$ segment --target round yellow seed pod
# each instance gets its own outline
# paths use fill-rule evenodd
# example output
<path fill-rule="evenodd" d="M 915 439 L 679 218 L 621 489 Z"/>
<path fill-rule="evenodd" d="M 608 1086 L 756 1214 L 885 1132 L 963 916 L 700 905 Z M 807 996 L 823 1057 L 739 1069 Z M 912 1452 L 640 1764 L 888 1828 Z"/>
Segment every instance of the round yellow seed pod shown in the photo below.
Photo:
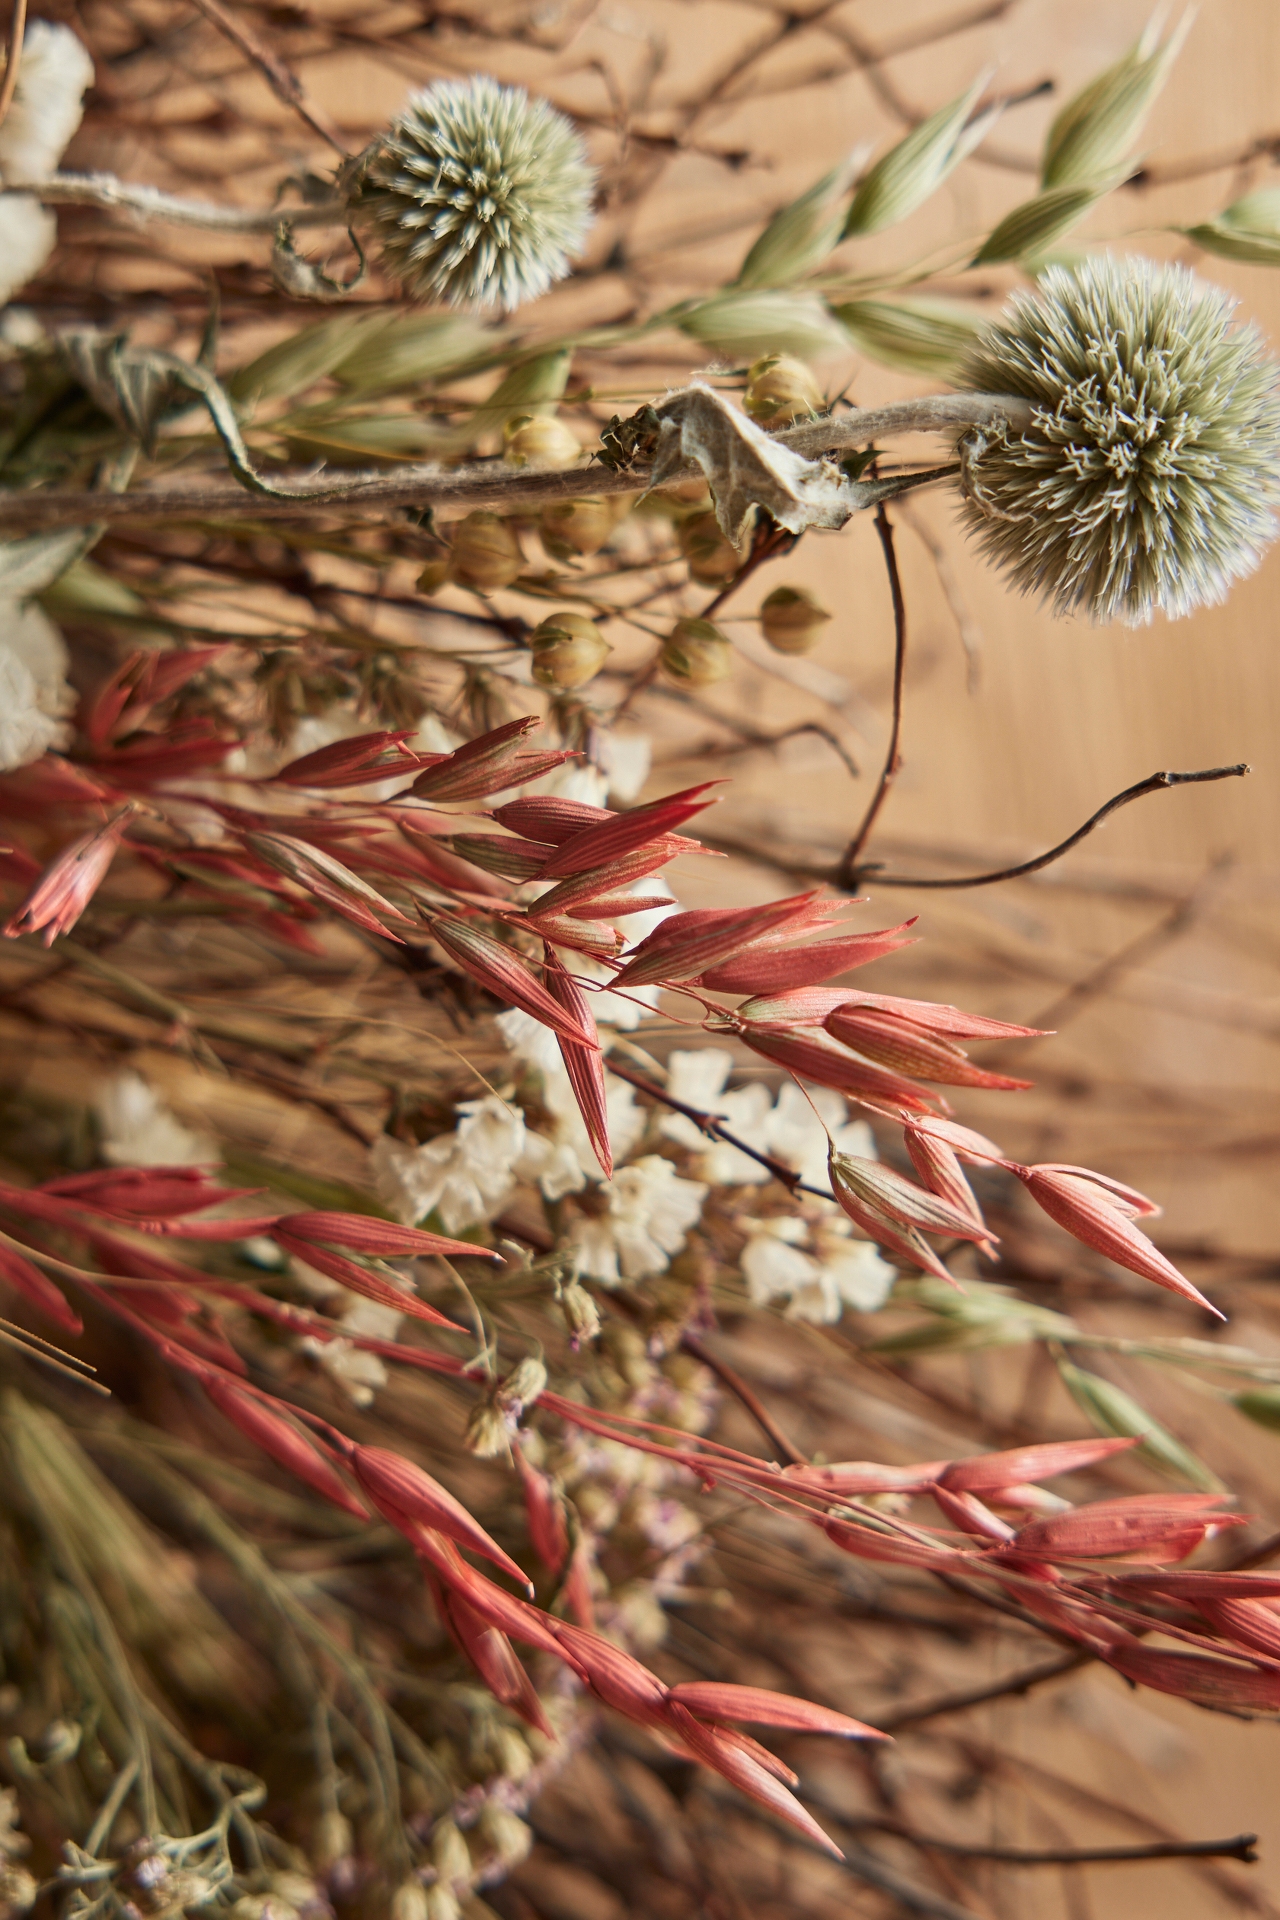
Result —
<path fill-rule="evenodd" d="M 733 669 L 734 651 L 730 641 L 709 621 L 693 618 L 679 620 L 661 648 L 661 664 L 668 677 L 678 684 L 695 689 L 712 685 L 728 677 Z"/>
<path fill-rule="evenodd" d="M 465 584 L 483 591 L 491 591 L 508 585 L 517 578 L 525 565 L 514 531 L 501 517 L 491 512 L 479 510 L 467 515 L 458 525 L 453 540 L 451 567 L 452 575 Z"/>
<path fill-rule="evenodd" d="M 540 519 L 541 538 L 549 553 L 558 558 L 593 555 L 605 545 L 626 506 L 621 503 L 599 497 L 587 497 L 556 503 L 545 508 Z"/>
<path fill-rule="evenodd" d="M 562 469 L 572 466 L 580 457 L 581 447 L 577 438 L 567 424 L 555 417 L 536 415 L 516 415 L 508 424 L 504 432 L 505 443 L 504 460 L 511 465 Z"/>
<path fill-rule="evenodd" d="M 402 1883 L 394 1892 L 389 1903 L 389 1920 L 428 1920 L 429 1911 L 426 1891 L 420 1881 L 411 1879 Z"/>
<path fill-rule="evenodd" d="M 762 427 L 778 427 L 819 413 L 823 407 L 823 396 L 810 369 L 802 362 L 790 356 L 774 354 L 760 359 L 749 368 L 744 403 L 747 414 Z"/>
<path fill-rule="evenodd" d="M 580 614 L 566 610 L 550 615 L 536 627 L 529 641 L 533 652 L 532 677 L 541 686 L 569 690 L 585 685 L 597 675 L 612 650 L 593 621 Z"/>
<path fill-rule="evenodd" d="M 805 589 L 780 586 L 771 591 L 761 603 L 760 616 L 763 636 L 773 649 L 783 654 L 807 654 L 816 645 L 822 628 L 832 617 Z"/>
<path fill-rule="evenodd" d="M 699 584 L 715 587 L 726 584 L 735 577 L 743 562 L 739 552 L 723 533 L 713 510 L 692 514 L 681 523 L 678 532 L 680 548 L 688 563 L 690 575 Z"/>
<path fill-rule="evenodd" d="M 326 1874 L 338 1863 L 349 1858 L 353 1850 L 354 1835 L 350 1821 L 339 1810 L 331 1809 L 322 1814 L 316 1824 L 312 1837 L 309 1852 L 316 1869 L 322 1874 Z"/>
<path fill-rule="evenodd" d="M 453 1820 L 446 1818 L 439 1821 L 433 1831 L 431 1843 L 432 1860 L 440 1879 L 445 1885 L 468 1884 L 473 1872 L 471 1853 L 465 1838 Z"/>
<path fill-rule="evenodd" d="M 596 1303 L 590 1293 L 576 1281 L 572 1281 L 562 1289 L 559 1302 L 571 1335 L 575 1344 L 582 1341 L 593 1341 L 599 1334 L 601 1323 Z"/>

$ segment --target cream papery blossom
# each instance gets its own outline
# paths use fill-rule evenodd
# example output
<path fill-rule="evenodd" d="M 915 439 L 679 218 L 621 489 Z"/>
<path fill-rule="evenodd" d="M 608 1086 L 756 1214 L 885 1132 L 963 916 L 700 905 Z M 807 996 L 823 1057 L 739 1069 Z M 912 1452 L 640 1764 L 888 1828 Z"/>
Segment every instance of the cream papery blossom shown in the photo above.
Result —
<path fill-rule="evenodd" d="M 8 771 L 36 760 L 51 747 L 64 747 L 69 737 L 64 717 L 74 708 L 75 696 L 65 679 L 68 657 L 62 636 L 39 607 L 0 601 L 0 771 Z M 6 269 L 3 252 L 4 224 L 9 202 L 0 197 L 0 290 Z"/>
<path fill-rule="evenodd" d="M 512 1052 L 541 1075 L 543 1102 L 554 1121 L 550 1136 L 526 1128 L 525 1145 L 516 1169 L 521 1177 L 535 1181 L 546 1199 L 554 1201 L 600 1178 L 599 1167 L 554 1033 L 527 1014 L 514 1008 L 497 1017 L 497 1025 Z M 625 1160 L 639 1142 L 645 1126 L 645 1114 L 636 1107 L 633 1087 L 605 1070 L 606 1111 L 615 1164 Z"/>
<path fill-rule="evenodd" d="M 141 1075 L 132 1070 L 123 1070 L 101 1084 L 93 1097 L 93 1108 L 99 1125 L 101 1157 L 112 1165 L 131 1166 L 206 1165 L 217 1162 L 219 1156 L 211 1140 L 187 1128 Z"/>
<path fill-rule="evenodd" d="M 30 194 L 7 193 L 0 196 L 0 305 L 4 305 L 43 268 L 53 252 L 57 239 L 57 228 L 55 216 Z"/>
<path fill-rule="evenodd" d="M 789 1215 L 746 1221 L 750 1237 L 741 1257 L 741 1267 L 753 1304 L 764 1305 L 782 1297 L 788 1301 L 787 1316 L 828 1325 L 839 1320 L 846 1306 L 868 1313 L 884 1305 L 897 1274 L 872 1243 L 851 1237 L 851 1224 L 843 1215 L 811 1222 Z"/>
<path fill-rule="evenodd" d="M 652 762 L 652 744 L 648 736 L 638 733 L 605 732 L 599 736 L 596 747 L 597 757 L 607 779 L 609 800 L 627 805 L 636 800 L 648 779 Z"/>
<path fill-rule="evenodd" d="M 849 1122 L 846 1102 L 828 1089 L 810 1088 L 808 1097 L 792 1082 L 783 1083 L 775 1102 L 759 1081 L 724 1092 L 725 1083 L 737 1065 L 733 1055 L 724 1049 L 708 1048 L 688 1051 L 676 1050 L 668 1056 L 668 1093 L 685 1104 L 717 1116 L 746 1143 L 783 1161 L 807 1184 L 831 1192 L 827 1169 L 828 1130 L 838 1152 L 876 1158 L 875 1142 L 865 1121 Z M 694 1121 L 682 1114 L 669 1114 L 659 1123 L 663 1135 L 700 1154 L 697 1172 L 712 1185 L 762 1184 L 771 1177 L 766 1167 L 726 1142 L 708 1140 Z"/>
<path fill-rule="evenodd" d="M 26 29 L 15 95 L 0 130 L 0 176 L 7 186 L 38 182 L 51 176 L 82 120 L 82 97 L 94 80 L 93 60 L 80 40 L 67 27 L 44 20 L 33 20 Z"/>
<path fill-rule="evenodd" d="M 627 988 L 626 993 L 615 993 L 604 987 L 589 990 L 588 999 L 591 1011 L 598 1025 L 624 1032 L 634 1031 L 658 1005 L 661 989 L 653 984 Z M 681 910 L 678 901 L 671 904 L 624 916 L 613 922 L 629 945 L 636 945 L 669 916 Z M 613 977 L 614 969 L 588 955 L 566 952 L 561 956 L 570 971 L 584 981 L 605 983 Z M 628 889 L 632 896 L 649 895 L 671 901 L 672 892 L 664 872 L 643 877 Z M 535 890 L 530 888 L 527 895 L 533 899 Z"/>
<path fill-rule="evenodd" d="M 379 1355 L 357 1348 L 348 1337 L 341 1336 L 328 1340 L 307 1334 L 298 1343 L 298 1350 L 314 1360 L 356 1407 L 365 1408 L 372 1404 L 376 1390 L 386 1385 L 388 1380 L 386 1369 Z"/>
<path fill-rule="evenodd" d="M 517 1185 L 516 1167 L 527 1145 L 523 1114 L 494 1095 L 481 1100 L 458 1105 L 459 1123 L 453 1131 L 413 1147 L 388 1135 L 380 1136 L 369 1153 L 375 1190 L 397 1219 L 411 1225 L 434 1211 L 448 1234 L 493 1218 Z"/>
<path fill-rule="evenodd" d="M 680 1178 L 671 1162 L 658 1155 L 647 1155 L 620 1171 L 603 1190 L 608 1199 L 608 1212 L 575 1222 L 568 1237 L 576 1274 L 612 1287 L 666 1270 L 672 1256 L 684 1247 L 689 1229 L 697 1223 L 708 1189 L 705 1184 Z"/>

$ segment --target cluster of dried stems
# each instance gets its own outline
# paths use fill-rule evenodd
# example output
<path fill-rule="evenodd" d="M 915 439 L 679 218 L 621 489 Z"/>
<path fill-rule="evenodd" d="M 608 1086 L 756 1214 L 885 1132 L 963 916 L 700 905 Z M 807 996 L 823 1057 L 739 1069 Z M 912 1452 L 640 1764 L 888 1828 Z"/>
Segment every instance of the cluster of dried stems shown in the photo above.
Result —
<path fill-rule="evenodd" d="M 946 892 L 1032 878 L 1132 799 L 1248 769 L 1159 772 L 1116 795 L 1057 846 L 1016 862 L 889 839 L 910 661 L 895 521 L 926 542 L 968 648 L 975 635 L 943 546 L 910 505 L 875 507 L 895 642 L 883 740 L 859 807 L 850 709 L 815 665 L 769 651 L 747 606 L 756 572 L 796 543 L 768 521 L 735 553 L 696 470 L 638 501 L 646 467 L 529 473 L 495 456 L 519 406 L 573 423 L 584 443 L 705 361 L 696 341 L 644 331 L 659 302 L 702 293 L 701 251 L 762 219 L 759 207 L 679 227 L 669 177 L 692 160 L 739 177 L 753 166 L 717 129 L 790 89 L 860 73 L 896 122 L 919 123 L 893 61 L 1010 14 L 1017 0 L 967 6 L 872 45 L 845 6 L 752 10 L 711 84 L 683 90 L 677 49 L 650 22 L 625 70 L 577 50 L 594 10 L 244 10 L 198 0 L 201 15 L 94 0 L 82 18 L 99 69 L 82 166 L 108 168 L 140 137 L 165 194 L 261 207 L 287 153 L 317 168 L 360 145 L 308 92 L 308 71 L 356 52 L 410 82 L 489 66 L 564 100 L 603 143 L 602 218 L 586 265 L 537 315 L 469 336 L 423 382 L 408 315 L 401 373 L 376 362 L 386 288 L 361 286 L 331 319 L 339 390 L 302 402 L 271 350 L 316 316 L 271 281 L 261 245 L 208 271 L 198 229 L 119 222 L 67 187 L 58 256 L 26 298 L 49 328 L 132 329 L 129 352 L 196 356 L 215 280 L 222 369 L 255 470 L 347 500 L 246 499 L 212 428 L 163 389 L 150 417 L 130 419 L 126 360 L 36 361 L 40 405 L 16 423 L 10 382 L 0 521 L 19 556 L 93 528 L 40 601 L 71 641 L 80 693 L 73 752 L 0 777 L 11 932 L 68 933 L 0 955 L 5 1346 L 0 1351 L 1 1774 L 33 1850 L 0 1835 L 0 1873 L 33 1865 L 74 1920 L 213 1913 L 535 1920 L 566 1914 L 1088 1913 L 1093 1868 L 1177 1859 L 1208 1909 L 1277 1912 L 1244 1875 L 1253 1837 L 1179 1833 L 1052 1757 L 1071 1711 L 1120 1719 L 1104 1669 L 1230 1715 L 1280 1707 L 1277 1542 L 1227 1509 L 1269 1510 L 1246 1440 L 1208 1464 L 1183 1441 L 1204 1405 L 1280 1422 L 1280 1370 L 1264 1346 L 1208 1338 L 1202 1297 L 1271 1331 L 1267 1266 L 1141 1235 L 1142 1195 L 1060 1169 L 1061 1107 L 1082 1076 L 1047 1056 L 1017 1156 L 950 1122 L 933 1084 L 1015 1087 L 1035 1028 L 1063 1028 L 1109 996 L 1169 995 L 1144 969 L 1200 919 L 1222 873 L 1180 893 L 1127 888 L 1115 951 L 1086 968 L 962 919 Z M 480 1240 L 397 1225 L 369 1191 L 368 1148 L 441 1139 L 461 1101 L 539 1102 L 537 1075 L 513 1065 L 492 1015 L 514 1004 L 555 1033 L 598 1163 L 611 1170 L 605 1074 L 637 1095 L 651 1147 L 673 1113 L 702 1137 L 662 1151 L 686 1179 L 717 1140 L 761 1164 L 767 1185 L 717 1187 L 663 1272 L 615 1289 L 583 1286 L 564 1247 L 604 1203 L 520 1187 Z M 842 1206 L 903 1273 L 884 1313 L 813 1326 L 753 1305 L 738 1268 L 752 1234 L 816 1197 L 793 1165 L 673 1090 L 664 1057 L 702 1023 L 772 1090 L 792 1072 L 863 1104 L 886 1162 L 835 1179 Z M 707 805 L 705 786 L 628 812 L 504 793 L 572 759 L 594 767 L 628 727 L 654 734 L 664 786 L 721 767 L 773 774 L 799 739 L 831 760 L 834 821 L 797 844 L 742 809 L 701 844 L 829 890 L 827 897 L 669 920 L 623 950 L 600 906 L 695 846 L 679 830 Z M 228 1188 L 191 1171 L 97 1169 L 85 1079 L 139 1066 L 216 1138 Z M 796 956 L 867 876 L 943 892 L 931 940 L 862 993 Z M 525 739 L 538 621 L 567 603 L 615 649 L 599 684 L 550 684 L 546 733 Z M 672 622 L 734 625 L 739 680 L 785 687 L 800 716 L 774 728 L 671 656 Z M 666 992 L 662 1013 L 599 1044 L 589 992 L 616 971 Z M 911 404 L 792 429 L 807 454 L 937 421 Z M 351 1332 L 287 1277 L 289 1261 L 417 1327 Z M 1273 135 L 1133 176 L 1130 191 L 1270 158 Z M 376 1401 L 345 1400 L 326 1350 L 380 1363 Z M 1111 1083 L 1116 1132 L 1153 1114 L 1163 1090 Z M 338 708 L 351 734 L 290 758 L 285 744 Z M 839 925 L 843 970 L 901 943 Z M 981 147 L 978 164 L 1035 172 L 1010 135 Z M 1019 1005 L 1025 1025 L 956 1014 L 964 1000 Z M 1193 1112 L 1206 1154 L 1231 1138 L 1232 1117 Z M 500 505 L 507 549 L 458 531 Z M 1089 875 L 1018 895 L 1047 915 Z M 885 849 L 955 875 L 884 873 Z M 415 736 L 428 715 L 451 729 L 433 751 Z M 1168 1290 L 1128 1287 L 1100 1252 Z M 1228 901 L 1220 937 L 1256 930 Z M 996 1042 L 980 1071 L 954 1041 Z M 1073 1505 L 1036 1484 L 1067 1471 Z"/>

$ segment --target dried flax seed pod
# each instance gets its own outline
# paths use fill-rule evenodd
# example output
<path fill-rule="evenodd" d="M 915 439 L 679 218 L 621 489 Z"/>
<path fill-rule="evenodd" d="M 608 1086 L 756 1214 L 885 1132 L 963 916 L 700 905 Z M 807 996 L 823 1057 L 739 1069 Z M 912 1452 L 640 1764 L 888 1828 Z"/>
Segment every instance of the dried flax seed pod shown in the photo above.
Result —
<path fill-rule="evenodd" d="M 661 649 L 661 665 L 667 676 L 678 684 L 696 689 L 712 685 L 727 678 L 732 672 L 734 651 L 730 642 L 714 624 L 705 620 L 689 618 L 678 621 Z"/>
<path fill-rule="evenodd" d="M 749 368 L 744 403 L 746 412 L 759 425 L 770 428 L 788 425 L 796 420 L 810 418 L 823 410 L 823 396 L 811 371 L 802 361 L 786 354 L 772 354 L 759 359 Z"/>
<path fill-rule="evenodd" d="M 514 416 L 505 429 L 504 461 L 511 466 L 565 469 L 575 464 L 581 453 L 580 443 L 570 428 L 559 418 L 527 414 Z"/>
<path fill-rule="evenodd" d="M 558 503 L 544 509 L 539 523 L 543 545 L 553 557 L 564 559 L 595 554 L 604 546 L 629 504 L 597 497 L 587 497 Z"/>
<path fill-rule="evenodd" d="M 822 629 L 832 617 L 805 589 L 781 586 L 772 590 L 761 603 L 760 615 L 763 637 L 774 650 L 787 655 L 806 655 L 817 644 Z"/>
<path fill-rule="evenodd" d="M 612 650 L 595 624 L 586 616 L 567 610 L 562 610 L 543 619 L 531 636 L 530 643 L 533 652 L 532 677 L 540 686 L 571 690 L 587 684 L 601 669 Z"/>
<path fill-rule="evenodd" d="M 678 532 L 679 546 L 687 561 L 691 578 L 700 584 L 712 587 L 723 586 L 734 578 L 742 565 L 742 557 L 735 546 L 722 532 L 713 510 L 693 514 L 681 523 Z"/>
<path fill-rule="evenodd" d="M 510 585 L 523 569 L 524 562 L 516 536 L 510 526 L 495 513 L 478 510 L 469 514 L 459 523 L 454 536 L 450 565 L 452 576 L 464 584 L 482 591 L 491 591 Z"/>

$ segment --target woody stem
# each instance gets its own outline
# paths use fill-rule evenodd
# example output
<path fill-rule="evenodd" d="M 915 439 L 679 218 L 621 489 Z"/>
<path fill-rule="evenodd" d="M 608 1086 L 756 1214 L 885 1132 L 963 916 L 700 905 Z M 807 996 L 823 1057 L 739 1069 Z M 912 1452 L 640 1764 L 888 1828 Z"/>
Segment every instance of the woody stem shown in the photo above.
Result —
<path fill-rule="evenodd" d="M 892 599 L 895 635 L 891 730 L 887 752 L 876 790 L 859 827 L 843 856 L 838 873 L 838 884 L 851 892 L 857 893 L 860 876 L 860 856 L 902 763 L 901 734 L 907 641 L 905 600 L 896 555 L 892 526 L 882 502 L 876 509 L 875 525 L 884 556 Z"/>

